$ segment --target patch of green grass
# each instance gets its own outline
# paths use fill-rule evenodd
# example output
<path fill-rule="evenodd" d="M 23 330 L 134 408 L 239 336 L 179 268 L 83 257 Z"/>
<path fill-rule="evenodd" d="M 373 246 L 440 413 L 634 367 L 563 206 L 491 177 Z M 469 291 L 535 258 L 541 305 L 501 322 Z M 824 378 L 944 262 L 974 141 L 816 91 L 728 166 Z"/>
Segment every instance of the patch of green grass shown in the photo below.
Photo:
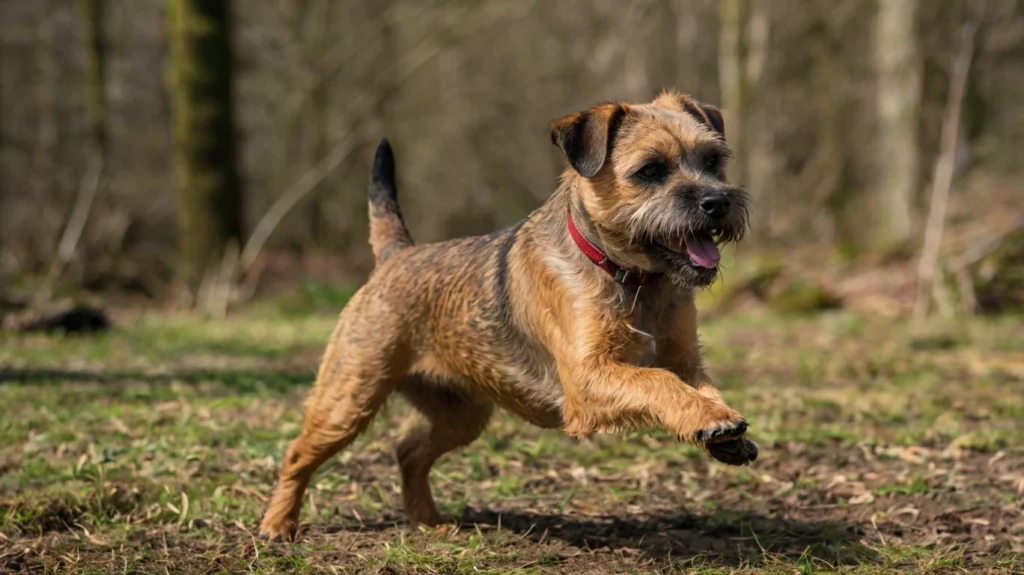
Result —
<path fill-rule="evenodd" d="M 336 313 L 342 309 L 356 292 L 357 287 L 350 285 L 334 285 L 308 278 L 298 283 L 298 288 L 292 295 L 279 299 L 278 310 L 287 317 L 297 317 L 316 312 L 332 311 Z"/>
<path fill-rule="evenodd" d="M 877 488 L 873 491 L 876 495 L 885 496 L 897 494 L 902 495 L 916 495 L 928 493 L 931 489 L 928 483 L 922 478 L 913 478 L 909 483 L 894 485 L 889 485 Z"/>
<path fill-rule="evenodd" d="M 467 537 L 454 541 L 426 533 L 408 535 L 400 533 L 397 538 L 384 544 L 385 551 L 377 566 L 381 571 L 390 569 L 415 573 L 488 574 L 497 575 L 506 573 L 527 575 L 539 572 L 539 566 L 557 565 L 561 558 L 555 553 L 543 553 L 531 560 L 523 560 L 524 553 L 517 550 L 509 550 L 499 538 L 488 536 L 478 531 L 468 533 Z M 524 563 L 538 566 L 534 568 L 522 567 Z"/>
<path fill-rule="evenodd" d="M 408 406 L 394 401 L 355 444 L 325 464 L 313 480 L 302 513 L 309 526 L 297 545 L 266 545 L 253 538 L 282 455 L 301 424 L 302 404 L 337 312 L 291 318 L 272 308 L 216 322 L 188 316 L 140 316 L 97 338 L 0 337 L 0 531 L 34 569 L 64 573 L 235 571 L 270 573 L 384 572 L 419 573 L 691 572 L 709 574 L 947 572 L 990 566 L 996 573 L 1016 565 L 1008 554 L 987 558 L 972 548 L 926 547 L 910 535 L 894 536 L 891 525 L 865 522 L 874 513 L 929 504 L 951 509 L 980 505 L 1019 507 L 1015 484 L 998 479 L 1024 461 L 1024 433 L 1017 424 L 1024 412 L 1018 348 L 1004 342 L 1022 332 L 1013 322 L 980 320 L 966 324 L 971 336 L 953 346 L 911 345 L 906 328 L 837 312 L 813 317 L 729 316 L 702 326 L 709 366 L 728 402 L 745 415 L 762 455 L 750 468 L 727 468 L 659 429 L 573 440 L 500 414 L 479 441 L 440 460 L 431 477 L 441 510 L 481 522 L 453 532 L 418 531 L 402 526 L 400 480 L 394 454 L 397 428 Z M 317 310 L 343 304 L 344 294 L 313 290 L 305 296 Z M 850 492 L 832 493 L 860 481 L 877 501 L 850 504 Z M 964 459 L 959 472 L 935 473 Z"/>

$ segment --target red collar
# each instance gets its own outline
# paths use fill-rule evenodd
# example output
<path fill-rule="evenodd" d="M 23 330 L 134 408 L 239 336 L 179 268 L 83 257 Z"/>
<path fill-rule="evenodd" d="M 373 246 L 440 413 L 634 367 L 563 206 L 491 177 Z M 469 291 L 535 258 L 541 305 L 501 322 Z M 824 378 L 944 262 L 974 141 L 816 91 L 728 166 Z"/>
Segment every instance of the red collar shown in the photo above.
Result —
<path fill-rule="evenodd" d="M 593 263 L 613 277 L 615 281 L 621 284 L 630 284 L 642 286 L 653 276 L 645 272 L 638 272 L 625 269 L 614 263 L 602 251 L 583 236 L 574 223 L 570 208 L 568 215 L 568 229 L 576 245 Z"/>

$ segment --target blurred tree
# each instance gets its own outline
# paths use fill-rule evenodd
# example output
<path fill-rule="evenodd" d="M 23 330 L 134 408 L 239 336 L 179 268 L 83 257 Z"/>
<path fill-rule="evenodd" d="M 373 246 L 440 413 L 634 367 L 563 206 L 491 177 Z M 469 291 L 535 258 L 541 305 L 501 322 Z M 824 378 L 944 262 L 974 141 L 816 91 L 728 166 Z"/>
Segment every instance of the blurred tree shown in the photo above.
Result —
<path fill-rule="evenodd" d="M 86 51 L 86 77 L 87 89 L 86 110 L 91 142 L 95 153 L 101 162 L 106 160 L 107 139 L 105 87 L 106 54 L 104 18 L 106 0 L 80 0 L 80 5 L 83 27 L 83 40 Z"/>
<path fill-rule="evenodd" d="M 0 297 L 3 297 L 4 273 L 4 238 L 5 230 L 4 221 L 0 218 Z M 0 90 L 0 151 L 4 150 L 5 136 L 4 130 L 5 126 L 2 110 L 4 109 L 4 95 L 2 90 Z M 4 164 L 2 154 L 0 154 L 0 212 L 3 208 L 6 185 L 6 180 L 3 176 L 4 172 L 3 168 Z M 3 65 L 6 54 L 5 43 L 0 40 L 0 86 L 4 83 Z M 2 319 L 2 310 L 0 310 L 0 322 Z"/>
<path fill-rule="evenodd" d="M 230 1 L 225 0 L 168 0 L 169 68 L 166 75 L 171 99 L 174 167 L 177 192 L 179 278 L 194 292 L 207 274 L 217 271 L 230 241 L 240 242 L 242 233 L 242 192 L 237 167 L 233 93 L 233 74 Z"/>
<path fill-rule="evenodd" d="M 86 113 L 89 135 L 89 154 L 87 170 L 79 187 L 78 194 L 51 262 L 46 279 L 33 295 L 36 305 L 42 305 L 52 297 L 54 286 L 73 256 L 86 224 L 99 186 L 106 160 L 107 139 L 105 89 L 105 63 L 104 0 L 80 0 L 79 5 L 81 10 L 82 38 L 86 55 Z"/>
<path fill-rule="evenodd" d="M 308 165 L 312 166 L 327 153 L 329 148 L 328 133 L 330 118 L 328 80 L 322 75 L 322 60 L 327 47 L 327 38 L 328 26 L 331 21 L 331 3 L 326 0 L 306 0 L 303 21 L 300 37 L 304 40 L 303 48 L 307 88 L 310 92 L 306 116 L 303 122 L 307 130 L 301 146 Z M 309 224 L 310 238 L 315 246 L 323 246 L 329 234 L 330 222 L 325 216 L 324 206 L 320 200 L 320 189 L 313 189 L 307 215 Z"/>
<path fill-rule="evenodd" d="M 753 228 L 753 233 L 762 239 L 771 235 L 774 228 L 772 204 L 777 198 L 773 195 L 775 162 L 773 133 L 768 123 L 764 81 L 764 74 L 770 50 L 769 33 L 771 24 L 769 3 L 761 1 L 752 1 L 748 11 L 745 36 L 745 58 L 741 92 L 746 136 L 745 140 L 746 186 L 757 206 L 757 219 L 764 224 Z"/>
<path fill-rule="evenodd" d="M 288 47 L 285 51 L 296 79 L 291 98 L 298 102 L 293 113 L 285 114 L 283 142 L 286 147 L 281 157 L 288 169 L 282 170 L 284 176 L 294 179 L 315 166 L 329 151 L 328 131 L 331 118 L 329 77 L 324 71 L 324 58 L 332 47 L 328 43 L 331 23 L 336 20 L 335 3 L 330 0 L 298 0 L 287 5 Z M 303 218 L 308 236 L 304 240 L 312 247 L 323 247 L 328 241 L 330 224 L 326 217 L 322 191 L 326 187 L 322 181 L 308 193 Z"/>
<path fill-rule="evenodd" d="M 809 90 L 817 97 L 809 100 L 814 112 L 812 118 L 817 137 L 805 166 L 791 189 L 792 197 L 827 207 L 828 218 L 814 218 L 813 224 L 816 234 L 830 243 L 847 250 L 859 245 L 862 216 L 856 209 L 855 167 L 851 164 L 854 157 L 848 135 L 850 131 L 851 105 L 849 71 L 843 60 L 844 42 L 838 29 L 848 27 L 845 19 L 836 19 L 835 12 L 841 12 L 844 4 L 838 3 L 813 12 L 802 40 L 806 42 L 809 55 Z"/>
<path fill-rule="evenodd" d="M 5 277 L 4 236 L 7 232 L 4 219 L 0 219 L 0 299 L 4 296 Z M 0 213 L 5 213 L 4 201 L 7 184 L 7 180 L 4 176 L 4 169 L 5 162 L 2 154 L 0 154 Z M 2 111 L 4 108 L 5 101 L 3 91 L 0 89 L 0 151 L 3 150 L 5 143 L 5 124 Z M 4 68 L 3 64 L 6 56 L 5 43 L 0 40 L 0 87 L 4 82 Z M 0 309 L 0 321 L 3 320 L 3 311 Z"/>
<path fill-rule="evenodd" d="M 34 57 L 35 73 L 37 77 L 35 96 L 37 111 L 32 162 L 32 195 L 41 207 L 42 214 L 46 220 L 55 219 L 55 207 L 60 205 L 57 195 L 55 174 L 57 149 L 58 123 L 57 96 L 59 73 L 55 50 L 54 0 L 47 0 L 41 3 L 36 31 L 36 41 Z M 40 263 L 52 255 L 57 238 L 47 234 L 33 238 L 37 243 L 35 250 Z"/>
<path fill-rule="evenodd" d="M 877 68 L 877 85 L 878 143 L 876 148 L 880 183 L 878 190 L 879 226 L 876 239 L 884 248 L 905 244 L 912 235 L 914 198 L 919 179 L 918 121 L 921 96 L 921 80 L 915 23 L 917 8 L 917 0 L 878 0 L 874 50 Z"/>
<path fill-rule="evenodd" d="M 418 242 L 486 231 L 516 221 L 547 197 L 564 161 L 544 140 L 549 119 L 603 100 L 647 101 L 661 88 L 675 87 L 723 108 L 736 157 L 729 175 L 755 195 L 751 250 L 789 249 L 807 245 L 840 247 L 844 256 L 869 255 L 884 228 L 921 230 L 925 182 L 939 150 L 941 120 L 956 33 L 972 0 L 640 0 L 627 5 L 609 0 L 574 3 L 496 0 L 249 0 L 234 4 L 234 86 L 222 88 L 227 64 L 204 54 L 221 28 L 205 23 L 213 2 L 158 0 L 0 1 L 1 193 L 4 263 L 15 274 L 38 274 L 53 262 L 63 227 L 69 249 L 77 236 L 70 215 L 87 212 L 92 143 L 106 141 L 109 157 L 88 220 L 63 277 L 99 286 L 146 286 L 145 293 L 158 294 L 188 252 L 192 281 L 207 271 L 232 230 L 253 229 L 247 263 L 262 286 L 287 266 L 307 266 L 317 278 L 359 282 L 373 265 L 366 243 L 365 172 L 377 139 L 388 135 L 401 157 L 398 176 L 409 183 L 403 203 Z M 1024 125 L 1016 96 L 1024 90 L 1024 4 L 1019 0 L 988 0 L 965 96 L 956 172 L 970 168 L 973 176 L 951 190 L 945 250 L 955 250 L 978 221 L 1020 212 L 1018 142 L 1024 141 Z M 183 23 L 167 59 L 168 6 L 202 24 Z M 108 32 L 106 45 L 88 29 L 92 18 Z M 246 145 L 233 151 L 229 120 Z M 230 89 L 235 108 L 212 104 Z M 106 76 L 106 105 L 99 100 L 99 76 Z M 192 63 L 172 70 L 177 54 Z"/>
<path fill-rule="evenodd" d="M 764 237 L 770 229 L 769 194 L 773 181 L 772 135 L 765 122 L 764 104 L 758 96 L 769 50 L 770 8 L 765 2 L 748 2 L 741 0 L 722 0 L 719 5 L 719 79 L 726 118 L 726 133 L 736 157 L 730 164 L 730 179 L 747 187 L 757 208 L 756 220 L 765 223 L 752 229 L 755 234 Z"/>
<path fill-rule="evenodd" d="M 745 128 L 744 115 L 744 81 L 742 65 L 742 45 L 743 11 L 742 0 L 721 0 L 719 7 L 719 78 L 721 94 L 721 104 L 725 115 L 727 136 L 736 156 L 744 159 L 743 147 L 745 143 L 744 132 Z M 746 175 L 742 159 L 730 165 L 730 178 L 739 183 L 745 182 Z"/>

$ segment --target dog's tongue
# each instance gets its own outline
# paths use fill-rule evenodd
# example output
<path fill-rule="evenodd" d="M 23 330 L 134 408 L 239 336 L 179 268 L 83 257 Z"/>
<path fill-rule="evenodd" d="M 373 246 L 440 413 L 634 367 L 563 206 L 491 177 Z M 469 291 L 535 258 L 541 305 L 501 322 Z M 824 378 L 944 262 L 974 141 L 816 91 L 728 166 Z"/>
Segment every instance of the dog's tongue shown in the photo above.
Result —
<path fill-rule="evenodd" d="M 720 260 L 720 252 L 711 237 L 706 234 L 688 234 L 685 239 L 686 248 L 687 252 L 693 261 L 700 266 L 706 268 L 713 268 L 717 266 Z"/>

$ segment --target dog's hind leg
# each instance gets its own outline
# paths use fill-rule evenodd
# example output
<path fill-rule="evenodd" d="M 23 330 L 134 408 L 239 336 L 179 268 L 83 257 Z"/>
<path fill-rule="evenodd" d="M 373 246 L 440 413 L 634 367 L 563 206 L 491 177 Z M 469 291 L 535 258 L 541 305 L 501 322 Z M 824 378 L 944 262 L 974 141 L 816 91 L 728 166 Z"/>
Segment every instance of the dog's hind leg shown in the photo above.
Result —
<path fill-rule="evenodd" d="M 380 334 L 399 333 L 395 330 L 380 329 L 380 324 L 346 321 L 344 314 L 322 360 L 316 384 L 306 401 L 304 421 L 301 433 L 290 445 L 282 462 L 278 479 L 260 529 L 261 535 L 273 540 L 292 540 L 297 530 L 304 492 L 313 474 L 325 461 L 350 444 L 369 424 L 403 375 L 405 355 L 396 342 L 380 341 Z"/>
<path fill-rule="evenodd" d="M 412 404 L 413 411 L 404 423 L 397 451 L 402 481 L 403 500 L 408 520 L 413 524 L 436 525 L 452 520 L 438 513 L 432 494 L 428 476 L 432 466 L 443 454 L 470 444 L 483 432 L 493 412 L 493 402 L 453 383 L 412 375 L 402 382 L 398 389 Z"/>

